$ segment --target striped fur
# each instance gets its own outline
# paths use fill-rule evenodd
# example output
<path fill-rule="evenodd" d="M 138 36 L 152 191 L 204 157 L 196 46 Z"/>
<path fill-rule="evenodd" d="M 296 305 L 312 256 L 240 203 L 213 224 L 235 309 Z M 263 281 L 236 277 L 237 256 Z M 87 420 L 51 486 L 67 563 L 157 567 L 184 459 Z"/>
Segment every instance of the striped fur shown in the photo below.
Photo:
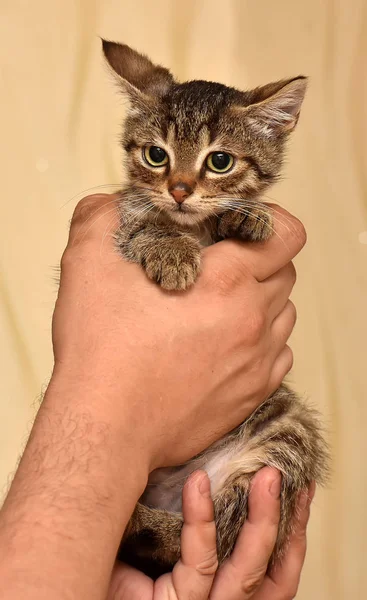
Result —
<path fill-rule="evenodd" d="M 117 78 L 122 91 L 129 104 L 122 142 L 126 155 L 128 182 L 122 192 L 120 205 L 121 225 L 116 235 L 118 249 L 126 259 L 141 264 L 149 277 L 168 290 L 184 290 L 194 283 L 200 271 L 201 247 L 232 237 L 255 242 L 265 241 L 273 232 L 272 214 L 259 196 L 279 177 L 287 138 L 297 123 L 307 81 L 301 77 L 269 84 L 246 93 L 217 83 L 196 81 L 178 84 L 166 69 L 154 65 L 149 59 L 122 45 L 104 41 L 104 53 Z M 294 522 L 297 494 L 315 480 L 320 484 L 326 482 L 328 457 L 318 414 L 283 384 L 259 409 L 234 431 L 181 467 L 159 470 L 151 475 L 148 486 L 134 512 L 121 545 L 120 557 L 155 577 L 171 568 L 180 557 L 181 507 L 182 488 L 188 475 L 197 468 L 205 468 L 210 476 L 214 501 L 219 561 L 225 560 L 232 551 L 240 529 L 245 521 L 252 478 L 265 465 L 279 469 L 282 475 L 280 528 L 271 562 L 281 559 Z M 222 174 L 214 173 L 207 168 L 207 156 L 214 151 L 225 151 L 233 156 L 233 168 Z M 164 149 L 169 159 L 163 167 L 149 166 L 144 158 L 144 149 L 150 144 Z M 169 192 L 175 184 L 191 191 L 184 203 L 178 207 Z"/>
<path fill-rule="evenodd" d="M 281 560 L 294 520 L 298 493 L 308 487 L 313 479 L 319 484 L 325 484 L 328 474 L 328 451 L 323 434 L 319 415 L 286 386 L 282 385 L 259 409 L 234 431 L 184 466 L 184 477 L 178 468 L 176 480 L 172 475 L 172 469 L 161 469 L 161 475 L 167 472 L 167 487 L 164 482 L 153 485 L 164 487 L 162 492 L 180 499 L 183 485 L 189 473 L 198 468 L 206 469 L 212 482 L 217 532 L 218 557 L 220 562 L 226 559 L 232 551 L 239 532 L 247 516 L 247 506 L 252 477 L 264 466 L 276 467 L 282 474 L 281 501 L 281 516 L 277 542 L 271 561 Z M 182 525 L 182 513 L 169 511 L 139 503 L 136 508 L 121 548 L 120 557 L 155 576 L 172 568 L 180 555 L 180 533 Z M 150 489 L 142 500 L 148 503 L 151 495 L 154 505 L 154 489 Z M 219 459 L 219 467 L 217 471 L 212 470 L 216 460 Z M 224 456 L 228 457 L 226 461 L 220 460 Z"/>

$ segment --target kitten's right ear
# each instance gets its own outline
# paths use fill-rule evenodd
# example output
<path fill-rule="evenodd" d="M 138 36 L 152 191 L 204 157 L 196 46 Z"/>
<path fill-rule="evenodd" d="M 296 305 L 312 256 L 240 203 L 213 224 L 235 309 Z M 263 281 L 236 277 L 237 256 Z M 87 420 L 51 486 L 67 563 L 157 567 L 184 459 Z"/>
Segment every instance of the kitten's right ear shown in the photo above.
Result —
<path fill-rule="evenodd" d="M 104 54 L 107 61 L 117 76 L 118 80 L 124 91 L 128 93 L 132 100 L 137 100 L 148 97 L 163 97 L 175 81 L 169 71 L 163 67 L 154 65 L 147 57 L 139 53 L 128 46 L 102 39 L 103 49 Z"/>

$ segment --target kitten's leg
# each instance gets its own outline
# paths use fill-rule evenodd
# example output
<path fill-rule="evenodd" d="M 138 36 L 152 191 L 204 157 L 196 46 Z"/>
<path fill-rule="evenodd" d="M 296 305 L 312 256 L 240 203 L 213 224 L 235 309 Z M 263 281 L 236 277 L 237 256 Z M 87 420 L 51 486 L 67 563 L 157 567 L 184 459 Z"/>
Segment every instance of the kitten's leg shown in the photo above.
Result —
<path fill-rule="evenodd" d="M 194 283 L 200 270 L 200 245 L 193 235 L 183 232 L 175 231 L 171 228 L 148 223 L 141 224 L 129 229 L 122 227 L 116 239 L 124 257 L 131 261 L 140 263 L 150 278 L 158 283 L 167 290 L 184 290 Z"/>
<path fill-rule="evenodd" d="M 232 553 L 239 533 L 248 516 L 248 498 L 251 491 L 251 481 L 258 471 L 236 474 L 227 483 L 222 492 L 215 497 L 214 502 L 216 519 L 218 560 L 220 564 Z M 293 524 L 295 516 L 297 499 L 299 490 L 283 481 L 281 493 L 281 514 L 276 545 L 272 554 L 270 562 L 273 564 L 282 558 Z M 259 470 L 268 464 L 265 462 L 258 466 Z"/>
<path fill-rule="evenodd" d="M 218 558 L 220 563 L 230 556 L 241 528 L 247 517 L 247 508 L 252 479 L 261 468 L 268 466 L 278 469 L 282 473 L 281 502 L 281 511 L 277 542 L 271 559 L 272 563 L 280 559 L 284 551 L 294 522 L 298 493 L 308 487 L 313 479 L 321 485 L 328 475 L 328 452 L 319 426 L 318 415 L 298 398 L 294 392 L 282 385 L 245 423 L 223 439 L 223 445 L 218 447 L 219 469 L 209 468 L 217 474 L 211 476 L 217 533 Z M 138 504 L 128 527 L 123 541 L 121 558 L 141 568 L 149 574 L 158 575 L 171 569 L 180 556 L 180 536 L 182 525 L 182 514 L 151 508 Z M 214 459 L 211 452 L 208 456 L 208 465 Z M 228 458 L 223 461 L 223 449 Z"/>
<path fill-rule="evenodd" d="M 140 569 L 153 578 L 171 570 L 180 557 L 180 539 L 183 520 L 181 514 L 148 507 L 138 502 L 126 529 L 119 552 L 119 558 Z"/>
<path fill-rule="evenodd" d="M 239 532 L 247 516 L 247 501 L 252 479 L 261 468 L 268 466 L 278 469 L 282 473 L 281 502 L 281 513 L 277 541 L 272 557 L 272 562 L 279 560 L 284 552 L 294 522 L 298 493 L 308 487 L 313 479 L 320 484 L 324 483 L 328 474 L 328 453 L 319 425 L 318 415 L 298 398 L 290 389 L 283 385 L 239 428 L 235 437 L 229 442 L 233 449 L 231 456 L 224 466 L 221 477 L 225 481 L 214 495 L 214 500 L 217 530 L 218 557 L 220 562 L 229 556 L 232 551 Z"/>
<path fill-rule="evenodd" d="M 257 208 L 255 204 L 253 208 L 246 208 L 248 214 L 244 214 L 240 212 L 229 211 L 225 213 L 220 217 L 218 225 L 218 234 L 222 239 L 229 238 L 238 238 L 250 241 L 266 241 L 272 235 L 273 229 L 273 220 L 270 209 L 266 209 L 266 205 L 262 205 Z"/>

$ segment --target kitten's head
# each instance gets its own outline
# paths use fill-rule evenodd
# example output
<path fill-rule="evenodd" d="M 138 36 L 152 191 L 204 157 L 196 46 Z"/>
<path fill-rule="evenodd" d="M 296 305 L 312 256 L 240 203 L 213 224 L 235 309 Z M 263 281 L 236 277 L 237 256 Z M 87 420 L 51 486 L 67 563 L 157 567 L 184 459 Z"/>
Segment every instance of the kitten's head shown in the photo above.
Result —
<path fill-rule="evenodd" d="M 243 92 L 218 83 L 202 81 L 194 81 L 178 84 L 167 69 L 155 65 L 147 58 L 125 45 L 103 41 L 103 48 L 106 59 L 116 74 L 122 90 L 130 102 L 124 129 L 123 144 L 128 156 L 128 176 L 133 185 L 145 189 L 151 202 L 178 223 L 190 225 L 201 221 L 212 215 L 223 213 L 239 202 L 254 199 L 279 176 L 287 137 L 297 123 L 306 88 L 306 78 L 302 76 L 269 84 L 248 92 Z"/>

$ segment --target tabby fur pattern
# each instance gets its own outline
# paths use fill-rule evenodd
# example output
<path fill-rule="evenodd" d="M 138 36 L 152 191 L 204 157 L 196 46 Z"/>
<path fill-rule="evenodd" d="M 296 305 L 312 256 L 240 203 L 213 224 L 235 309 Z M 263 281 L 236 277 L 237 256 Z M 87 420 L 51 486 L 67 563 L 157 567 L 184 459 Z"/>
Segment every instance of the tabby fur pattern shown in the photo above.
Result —
<path fill-rule="evenodd" d="M 125 45 L 103 41 L 104 53 L 129 104 L 123 130 L 122 144 L 126 154 L 128 181 L 121 193 L 120 211 L 121 225 L 116 235 L 118 248 L 124 258 L 140 264 L 148 276 L 167 290 L 185 290 L 194 283 L 200 272 L 202 247 L 232 237 L 261 244 L 272 235 L 274 215 L 260 197 L 279 178 L 287 140 L 297 123 L 308 80 L 302 76 L 273 83 L 245 92 L 217 83 L 202 81 L 177 83 L 167 69 L 153 64 L 149 59 Z M 223 562 L 231 553 L 240 530 L 247 516 L 248 495 L 253 477 L 266 464 L 282 472 L 280 528 L 271 563 L 281 559 L 294 522 L 298 494 L 314 480 L 321 485 L 327 477 L 328 454 L 318 414 L 284 384 L 240 426 L 189 462 L 179 467 L 159 469 L 150 475 L 148 486 L 136 507 L 121 544 L 120 557 L 154 577 L 171 569 L 180 557 L 180 534 L 182 526 L 181 501 L 182 488 L 189 474 L 199 468 L 206 470 L 210 478 L 215 511 L 219 563 Z M 223 165 L 230 156 L 232 163 L 225 172 L 209 168 L 215 162 Z M 152 157 L 164 159 L 158 164 L 152 164 Z"/>

